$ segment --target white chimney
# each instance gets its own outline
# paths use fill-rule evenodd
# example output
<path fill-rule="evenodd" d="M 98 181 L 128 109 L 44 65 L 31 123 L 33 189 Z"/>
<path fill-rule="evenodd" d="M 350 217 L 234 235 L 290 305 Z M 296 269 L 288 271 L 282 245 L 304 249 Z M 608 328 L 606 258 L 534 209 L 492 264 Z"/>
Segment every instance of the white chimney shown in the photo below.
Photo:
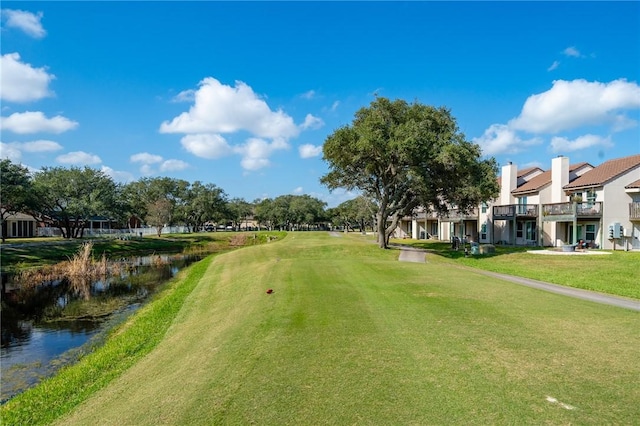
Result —
<path fill-rule="evenodd" d="M 509 162 L 508 164 L 502 167 L 501 183 L 500 204 L 503 205 L 514 204 L 515 200 L 511 193 L 511 192 L 517 188 L 517 166 Z"/>
<path fill-rule="evenodd" d="M 563 187 L 569 183 L 569 157 L 559 156 L 552 160 L 552 171 L 551 194 L 551 202 L 554 203 L 566 202 L 567 198 L 563 189 Z"/>

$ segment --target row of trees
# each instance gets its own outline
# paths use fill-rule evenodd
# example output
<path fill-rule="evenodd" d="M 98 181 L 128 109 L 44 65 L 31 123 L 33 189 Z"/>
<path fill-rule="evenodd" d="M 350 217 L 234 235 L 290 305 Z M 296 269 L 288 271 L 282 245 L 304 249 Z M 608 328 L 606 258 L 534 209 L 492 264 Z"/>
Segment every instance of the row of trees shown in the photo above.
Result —
<path fill-rule="evenodd" d="M 235 225 L 250 215 L 269 228 L 309 227 L 320 222 L 332 220 L 348 228 L 355 224 L 362 228 L 375 224 L 380 247 L 386 248 L 391 234 L 396 228 L 401 218 L 410 215 L 418 205 L 444 215 L 453 206 L 463 212 L 498 196 L 497 164 L 494 158 L 482 159 L 481 147 L 466 140 L 448 109 L 377 97 L 370 105 L 357 111 L 352 124 L 341 127 L 328 136 L 323 146 L 323 159 L 328 163 L 329 172 L 320 179 L 330 190 L 341 188 L 360 191 L 364 196 L 327 211 L 323 202 L 308 196 L 286 196 L 249 203 L 240 199 L 228 200 L 224 191 L 216 185 L 165 178 L 147 178 L 122 186 L 116 184 L 102 172 L 88 168 L 81 169 L 46 168 L 31 177 L 23 167 L 2 160 L 2 219 L 4 224 L 5 214 L 27 210 L 42 222 L 53 221 L 68 238 L 81 236 L 87 220 L 92 216 L 105 216 L 123 221 L 127 217 L 159 228 L 159 234 L 164 224 L 181 223 L 198 230 L 207 221 L 218 222 L 228 220 Z"/>
<path fill-rule="evenodd" d="M 332 221 L 351 227 L 358 221 L 355 211 L 350 217 L 345 206 L 328 210 L 325 202 L 307 195 L 287 195 L 250 202 L 240 198 L 229 198 L 224 190 L 213 184 L 206 184 L 199 181 L 193 182 L 165 177 L 145 178 L 126 184 L 118 184 L 102 171 L 87 167 L 83 168 L 45 168 L 33 174 L 23 166 L 4 159 L 0 163 L 2 238 L 6 238 L 6 218 L 17 213 L 31 214 L 37 221 L 59 229 L 65 238 L 80 238 L 92 219 L 98 217 L 108 218 L 123 228 L 135 228 L 147 225 L 157 228 L 159 236 L 165 225 L 182 225 L 193 231 L 202 230 L 206 224 L 222 224 L 238 229 L 251 218 L 267 229 L 312 229 Z"/>

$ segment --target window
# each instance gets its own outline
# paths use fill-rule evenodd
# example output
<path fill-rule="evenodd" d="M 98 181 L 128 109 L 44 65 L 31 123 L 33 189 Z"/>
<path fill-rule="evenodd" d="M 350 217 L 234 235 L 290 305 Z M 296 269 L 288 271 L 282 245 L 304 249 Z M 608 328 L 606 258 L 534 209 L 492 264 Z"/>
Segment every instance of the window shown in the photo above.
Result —
<path fill-rule="evenodd" d="M 485 223 L 483 223 L 481 227 L 481 238 L 482 240 L 486 240 L 487 238 L 487 224 Z"/>
<path fill-rule="evenodd" d="M 486 202 L 483 202 L 481 206 L 481 211 L 482 213 L 486 213 L 487 211 L 488 206 Z"/>
<path fill-rule="evenodd" d="M 588 190 L 586 193 L 586 200 L 585 200 L 588 204 L 589 207 L 593 206 L 596 201 L 596 192 L 593 190 Z"/>
<path fill-rule="evenodd" d="M 593 241 L 595 240 L 596 230 L 596 225 L 594 224 L 587 224 L 586 227 L 586 232 L 585 236 L 587 241 Z"/>
<path fill-rule="evenodd" d="M 536 226 L 535 222 L 526 222 L 525 225 L 525 230 L 526 240 L 531 241 L 535 241 L 536 239 Z"/>
<path fill-rule="evenodd" d="M 522 222 L 517 222 L 517 226 L 516 235 L 517 238 L 521 238 L 523 237 L 523 233 L 524 223 Z"/>
<path fill-rule="evenodd" d="M 522 197 L 518 197 L 517 202 L 518 202 L 517 213 L 518 214 L 527 214 L 527 198 L 528 197 L 524 196 Z"/>

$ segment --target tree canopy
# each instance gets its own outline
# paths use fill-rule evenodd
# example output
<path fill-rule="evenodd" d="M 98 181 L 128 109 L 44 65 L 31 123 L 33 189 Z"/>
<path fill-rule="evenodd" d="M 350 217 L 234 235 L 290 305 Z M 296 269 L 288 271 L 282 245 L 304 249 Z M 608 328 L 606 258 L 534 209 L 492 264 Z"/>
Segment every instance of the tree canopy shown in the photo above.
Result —
<path fill-rule="evenodd" d="M 377 204 L 376 221 L 379 247 L 388 247 L 388 239 L 402 217 L 411 214 L 412 210 L 421 205 L 444 214 L 453 204 L 460 210 L 468 210 L 484 201 L 497 196 L 498 186 L 496 177 L 498 169 L 494 158 L 481 159 L 481 150 L 479 146 L 465 140 L 449 110 L 401 100 L 394 101 L 379 96 L 368 106 L 358 110 L 352 123 L 339 128 L 326 138 L 323 148 L 323 159 L 329 164 L 329 172 L 320 179 L 330 190 L 341 188 L 361 191 Z"/>
<path fill-rule="evenodd" d="M 123 210 L 119 202 L 119 188 L 110 177 L 101 171 L 86 167 L 82 169 L 75 167 L 68 169 L 60 167 L 44 168 L 33 176 L 33 190 L 38 202 L 32 212 L 33 216 L 43 222 L 59 228 L 64 238 L 81 238 L 84 228 L 93 217 L 100 216 L 107 217 L 115 220 L 117 216 L 122 214 Z"/>
<path fill-rule="evenodd" d="M 308 195 L 283 195 L 272 199 L 268 198 L 255 202 L 255 218 L 261 224 L 270 229 L 278 228 L 282 229 L 291 230 L 311 229 L 311 227 L 317 225 L 324 220 L 326 203 Z"/>
<path fill-rule="evenodd" d="M 344 202 L 334 208 L 328 209 L 327 214 L 333 225 L 344 227 L 345 232 L 357 226 L 363 233 L 367 226 L 373 227 L 374 219 L 377 209 L 375 201 L 367 197 L 361 195 L 355 198 Z"/>

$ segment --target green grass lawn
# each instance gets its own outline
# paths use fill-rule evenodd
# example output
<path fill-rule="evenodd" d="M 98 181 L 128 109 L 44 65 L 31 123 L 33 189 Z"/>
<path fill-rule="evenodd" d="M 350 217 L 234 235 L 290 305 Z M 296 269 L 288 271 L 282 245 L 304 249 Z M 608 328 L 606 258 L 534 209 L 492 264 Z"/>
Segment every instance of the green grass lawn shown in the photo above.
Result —
<path fill-rule="evenodd" d="M 397 262 L 398 252 L 353 239 L 331 237 L 326 233 L 290 233 L 284 240 L 222 254 L 191 267 L 165 295 L 134 317 L 105 347 L 53 379 L 7 403 L 2 409 L 3 424 L 39 424 L 59 416 L 57 424 L 204 424 L 480 424 L 634 424 L 640 416 L 640 362 L 640 313 L 573 299 L 497 280 L 438 262 L 419 264 Z M 118 370 L 122 358 L 134 357 L 136 361 Z M 140 340 L 147 332 L 153 336 L 148 344 Z"/>
<path fill-rule="evenodd" d="M 450 243 L 431 240 L 391 240 L 395 243 L 427 249 L 434 255 L 429 257 L 429 261 L 440 264 L 444 267 L 458 265 L 467 266 L 505 274 L 509 274 L 562 285 L 632 298 L 640 300 L 640 252 L 609 251 L 610 255 L 585 255 L 579 256 L 545 255 L 526 253 L 533 248 L 513 247 L 496 247 L 496 253 L 492 255 L 481 255 L 465 257 L 462 249 L 455 251 L 450 249 Z M 363 238 L 354 234 L 353 238 Z"/>

